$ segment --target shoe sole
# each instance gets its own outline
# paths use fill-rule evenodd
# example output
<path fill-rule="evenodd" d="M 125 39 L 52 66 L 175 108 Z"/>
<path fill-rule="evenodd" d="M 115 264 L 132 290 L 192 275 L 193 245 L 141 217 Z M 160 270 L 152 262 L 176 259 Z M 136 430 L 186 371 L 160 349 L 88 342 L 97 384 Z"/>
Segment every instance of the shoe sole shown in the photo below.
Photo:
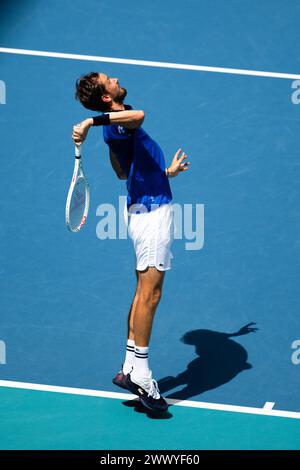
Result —
<path fill-rule="evenodd" d="M 127 386 L 121 382 L 115 381 L 113 378 L 112 383 L 121 388 L 127 390 L 129 390 Z"/>
<path fill-rule="evenodd" d="M 164 409 L 159 409 L 150 407 L 149 405 L 144 402 L 143 397 L 139 396 L 139 399 L 142 404 L 146 409 L 147 407 L 147 410 L 157 413 L 163 413 L 167 411 L 168 409 L 168 404 L 167 407 Z"/>

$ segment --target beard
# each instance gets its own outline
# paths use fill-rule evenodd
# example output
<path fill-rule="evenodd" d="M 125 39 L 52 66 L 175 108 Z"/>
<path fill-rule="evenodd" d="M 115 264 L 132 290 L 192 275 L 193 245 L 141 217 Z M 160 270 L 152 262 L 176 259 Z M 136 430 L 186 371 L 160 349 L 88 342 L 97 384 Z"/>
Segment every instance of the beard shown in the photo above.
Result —
<path fill-rule="evenodd" d="M 121 104 L 123 103 L 125 98 L 127 95 L 127 90 L 125 88 L 121 87 L 120 88 L 118 96 L 116 96 L 114 100 L 118 103 Z"/>

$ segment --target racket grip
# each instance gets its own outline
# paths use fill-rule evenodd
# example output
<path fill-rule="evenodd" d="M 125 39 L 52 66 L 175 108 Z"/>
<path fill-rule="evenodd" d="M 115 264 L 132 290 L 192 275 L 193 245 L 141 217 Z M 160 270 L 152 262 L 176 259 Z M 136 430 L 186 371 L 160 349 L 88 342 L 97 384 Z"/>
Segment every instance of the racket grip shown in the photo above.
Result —
<path fill-rule="evenodd" d="M 78 145 L 75 145 L 75 157 L 77 158 L 81 158 L 81 147 L 80 145 L 76 146 Z"/>

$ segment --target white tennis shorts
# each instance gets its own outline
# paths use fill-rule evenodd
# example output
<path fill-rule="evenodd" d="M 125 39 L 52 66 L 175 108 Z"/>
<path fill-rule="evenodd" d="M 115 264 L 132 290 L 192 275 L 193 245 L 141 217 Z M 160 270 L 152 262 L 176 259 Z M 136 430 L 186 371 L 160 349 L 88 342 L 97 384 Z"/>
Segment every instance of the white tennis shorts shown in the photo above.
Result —
<path fill-rule="evenodd" d="M 128 233 L 133 242 L 136 258 L 136 270 L 142 271 L 150 267 L 155 267 L 160 271 L 165 271 L 171 269 L 171 260 L 173 256 L 171 252 L 171 246 L 174 236 L 174 216 L 171 203 L 164 204 L 149 212 L 144 210 L 140 213 L 136 213 L 139 206 L 135 205 L 135 212 L 131 213 L 125 209 L 125 218 L 128 217 Z"/>

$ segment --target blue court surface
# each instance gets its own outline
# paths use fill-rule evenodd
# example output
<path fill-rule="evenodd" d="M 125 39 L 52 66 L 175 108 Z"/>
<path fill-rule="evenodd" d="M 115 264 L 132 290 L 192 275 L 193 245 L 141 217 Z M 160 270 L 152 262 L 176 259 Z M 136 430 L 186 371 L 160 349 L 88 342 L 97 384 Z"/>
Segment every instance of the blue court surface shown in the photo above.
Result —
<path fill-rule="evenodd" d="M 257 3 L 249 0 L 121 1 L 108 2 L 91 0 L 7 1 L 1 3 L 0 54 L 1 201 L 0 252 L 1 307 L 0 324 L 0 392 L 1 399 L 0 448 L 187 448 L 300 448 L 300 313 L 300 159 L 300 108 L 299 1 L 263 0 Z M 135 289 L 134 251 L 121 223 L 126 186 L 112 171 L 100 128 L 92 129 L 83 147 L 83 162 L 91 190 L 91 205 L 87 224 L 79 235 L 68 232 L 65 225 L 65 203 L 74 165 L 72 130 L 74 124 L 93 114 L 74 100 L 74 84 L 79 75 L 96 70 L 117 78 L 128 89 L 127 103 L 146 112 L 143 127 L 161 144 L 168 164 L 179 146 L 189 155 L 191 169 L 170 182 L 175 203 L 182 218 L 182 236 L 174 240 L 172 270 L 166 274 L 163 296 L 156 315 L 150 346 L 150 365 L 163 393 L 171 402 L 169 420 L 153 420 L 136 408 L 131 396 L 123 393 L 110 382 L 124 360 L 127 315 Z M 155 430 L 153 440 L 145 442 L 144 437 L 127 440 L 126 430 L 141 425 Z M 85 436 L 72 434 L 83 425 L 87 430 Z M 118 419 L 123 425 L 116 430 Z"/>

